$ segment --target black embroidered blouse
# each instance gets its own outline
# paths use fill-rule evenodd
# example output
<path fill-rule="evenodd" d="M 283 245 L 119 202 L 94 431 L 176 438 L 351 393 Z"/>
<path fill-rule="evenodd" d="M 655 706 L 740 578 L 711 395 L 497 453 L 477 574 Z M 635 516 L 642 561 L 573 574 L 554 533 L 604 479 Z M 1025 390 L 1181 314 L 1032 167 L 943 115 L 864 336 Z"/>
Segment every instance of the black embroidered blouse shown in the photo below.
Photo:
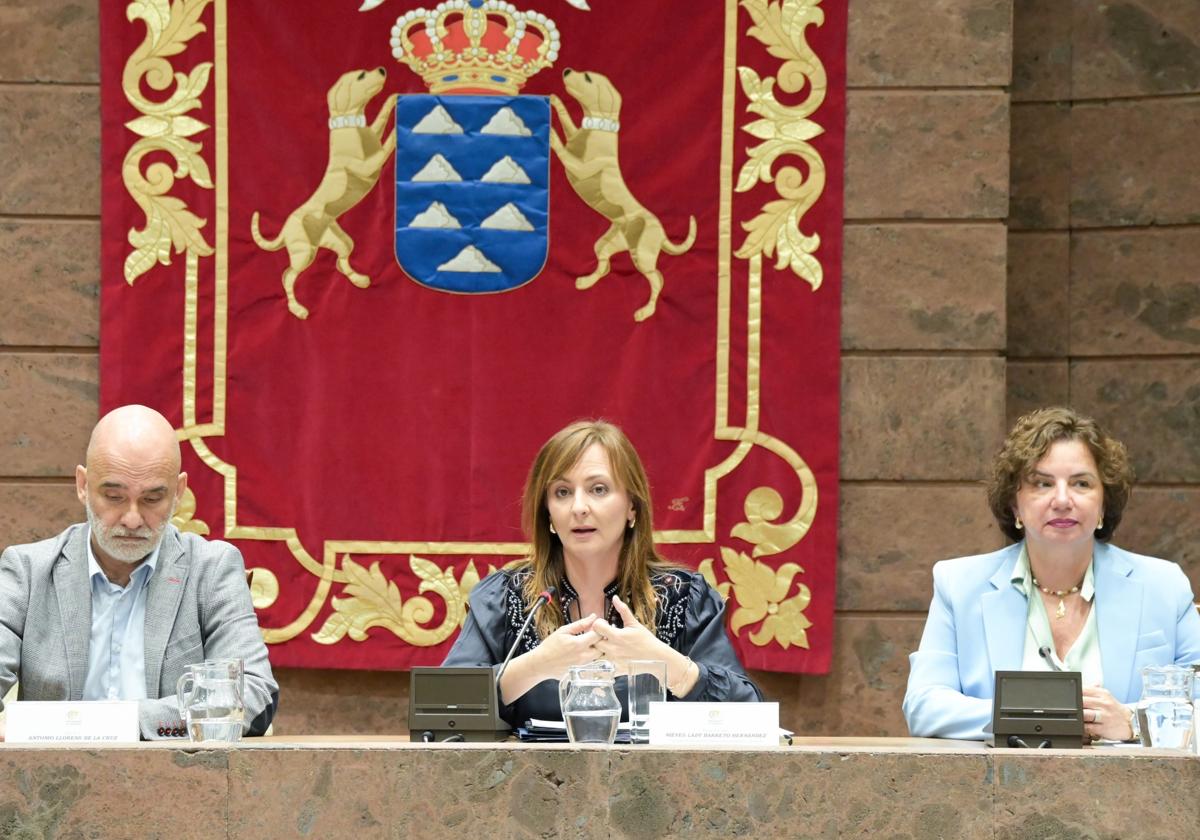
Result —
<path fill-rule="evenodd" d="M 654 631 L 660 640 L 689 657 L 697 664 L 700 673 L 692 691 L 680 699 L 668 694 L 669 700 L 704 701 L 761 701 L 761 692 L 746 675 L 724 630 L 724 602 L 698 573 L 682 569 L 656 573 L 651 580 L 658 598 Z M 443 664 L 447 666 L 489 665 L 497 668 L 513 644 L 525 616 L 523 586 L 529 570 L 495 572 L 477 584 L 470 595 L 467 621 Z M 501 705 L 501 714 L 514 728 L 530 719 L 562 720 L 557 680 L 544 680 L 510 705 Z M 564 623 L 571 621 L 570 610 L 579 595 L 565 578 L 554 606 L 562 610 Z M 606 620 L 619 627 L 622 621 L 610 602 L 618 587 L 615 581 L 605 589 Z M 513 658 L 533 650 L 540 642 L 532 625 L 521 641 Z M 616 690 L 622 704 L 622 720 L 628 720 L 626 678 L 618 676 Z"/>

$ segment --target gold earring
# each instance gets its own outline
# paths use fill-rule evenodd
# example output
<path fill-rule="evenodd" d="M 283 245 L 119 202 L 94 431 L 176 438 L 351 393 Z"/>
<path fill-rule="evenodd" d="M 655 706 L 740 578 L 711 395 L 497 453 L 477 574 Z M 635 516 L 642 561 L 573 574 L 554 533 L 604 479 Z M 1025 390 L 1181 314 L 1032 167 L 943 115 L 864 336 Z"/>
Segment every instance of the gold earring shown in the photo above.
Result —
<path fill-rule="evenodd" d="M 1103 529 L 1104 525 L 1103 518 L 1102 515 L 1095 530 L 1099 531 Z"/>
<path fill-rule="evenodd" d="M 1019 530 L 1023 529 L 1023 524 L 1019 517 L 1015 517 L 1015 527 Z"/>
<path fill-rule="evenodd" d="M 635 519 L 632 518 L 628 520 L 628 527 L 631 531 L 634 527 L 635 523 Z"/>
<path fill-rule="evenodd" d="M 557 535 L 557 532 L 552 522 L 549 525 L 549 531 L 553 534 Z"/>

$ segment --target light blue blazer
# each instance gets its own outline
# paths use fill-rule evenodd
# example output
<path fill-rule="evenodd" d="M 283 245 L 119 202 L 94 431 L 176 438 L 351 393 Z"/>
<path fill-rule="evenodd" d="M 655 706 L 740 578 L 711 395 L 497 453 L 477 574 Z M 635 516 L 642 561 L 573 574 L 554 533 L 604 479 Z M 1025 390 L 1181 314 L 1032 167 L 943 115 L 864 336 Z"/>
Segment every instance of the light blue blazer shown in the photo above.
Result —
<path fill-rule="evenodd" d="M 910 673 L 903 709 L 911 736 L 982 740 L 991 726 L 995 671 L 1022 669 L 1028 606 L 1027 598 L 1011 583 L 1011 572 L 1022 548 L 1020 543 L 992 553 L 943 561 L 933 566 L 934 594 L 919 649 L 910 655 Z M 1200 615 L 1196 610 L 1189 581 L 1176 563 L 1136 554 L 1097 541 L 1093 557 L 1096 612 L 1105 688 L 1124 704 L 1137 701 L 1141 693 L 1141 670 L 1145 665 L 1200 662 Z"/>

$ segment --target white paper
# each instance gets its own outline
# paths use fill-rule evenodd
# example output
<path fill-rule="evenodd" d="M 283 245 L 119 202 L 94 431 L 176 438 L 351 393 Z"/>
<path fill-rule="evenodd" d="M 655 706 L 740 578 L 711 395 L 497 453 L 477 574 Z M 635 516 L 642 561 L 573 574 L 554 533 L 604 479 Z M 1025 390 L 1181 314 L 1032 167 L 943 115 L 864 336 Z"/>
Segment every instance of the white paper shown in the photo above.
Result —
<path fill-rule="evenodd" d="M 58 743 L 73 742 L 134 743 L 139 742 L 138 701 L 14 701 L 5 706 L 7 714 L 5 740 L 10 743 Z"/>
<path fill-rule="evenodd" d="M 747 703 L 725 702 L 655 702 L 650 704 L 649 733 L 651 745 L 761 746 L 778 746 L 780 734 L 779 725 L 779 707 L 777 702 Z"/>

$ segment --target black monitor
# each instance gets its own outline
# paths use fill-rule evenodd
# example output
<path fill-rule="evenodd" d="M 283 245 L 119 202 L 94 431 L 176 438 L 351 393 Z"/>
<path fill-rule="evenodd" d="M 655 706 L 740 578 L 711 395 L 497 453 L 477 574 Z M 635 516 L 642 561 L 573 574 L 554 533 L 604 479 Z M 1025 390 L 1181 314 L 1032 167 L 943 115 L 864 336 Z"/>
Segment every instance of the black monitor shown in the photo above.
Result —
<path fill-rule="evenodd" d="M 499 715 L 494 669 L 488 666 L 472 667 L 414 667 L 411 672 L 409 699 L 409 721 L 410 737 L 413 741 L 430 740 L 501 741 L 508 737 L 512 729 Z"/>
<path fill-rule="evenodd" d="M 989 744 L 996 747 L 1060 748 L 1082 748 L 1084 741 L 1084 729 L 1082 699 L 1082 675 L 1078 672 L 1056 671 L 997 671 L 995 675 L 992 734 Z"/>

